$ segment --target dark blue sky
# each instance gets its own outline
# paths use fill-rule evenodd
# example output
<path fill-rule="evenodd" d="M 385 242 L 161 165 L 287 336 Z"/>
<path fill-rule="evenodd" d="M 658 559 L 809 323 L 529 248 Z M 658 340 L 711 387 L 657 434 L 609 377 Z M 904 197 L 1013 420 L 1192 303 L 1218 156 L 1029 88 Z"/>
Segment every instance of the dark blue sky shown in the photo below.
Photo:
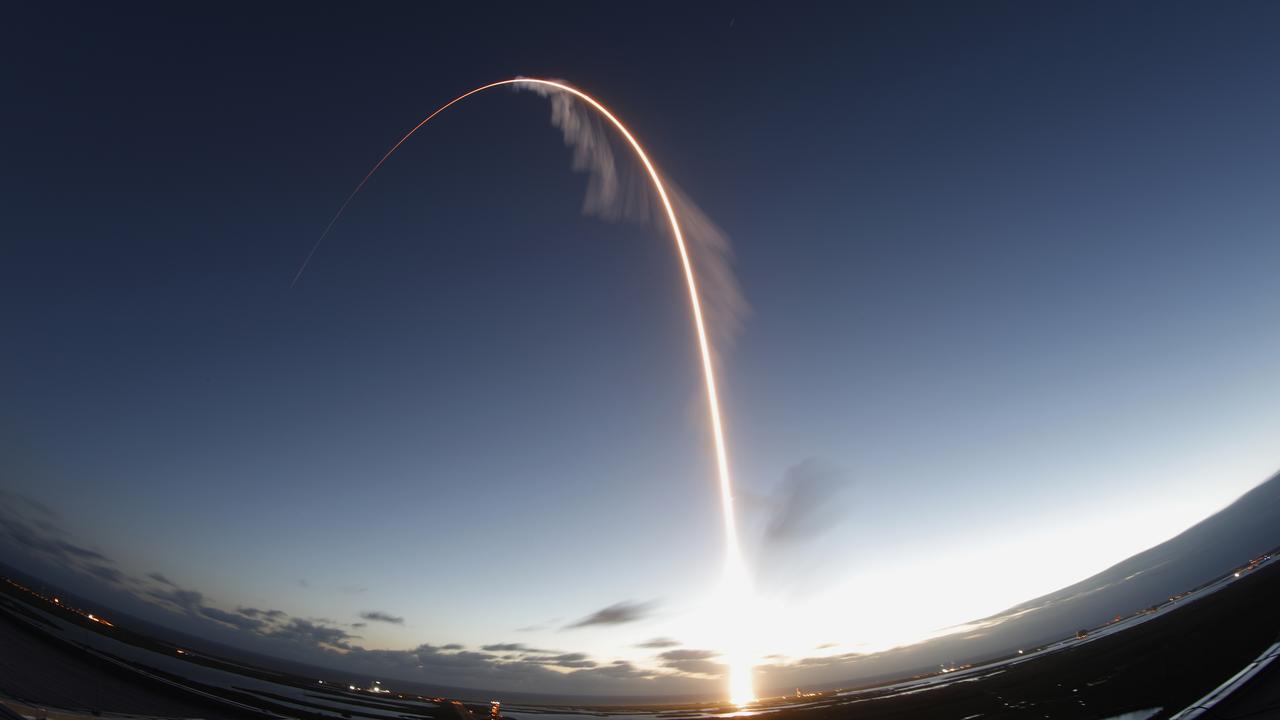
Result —
<path fill-rule="evenodd" d="M 0 193 L 0 478 L 14 519 L 31 514 L 21 495 L 54 510 L 58 536 L 109 557 L 118 589 L 160 603 L 157 618 L 194 623 L 203 612 L 157 598 L 170 587 L 201 590 L 208 608 L 269 607 L 338 627 L 367 649 L 524 641 L 665 672 L 688 670 L 633 645 L 659 634 L 698 649 L 695 621 L 722 553 L 698 368 L 678 267 L 662 229 L 582 215 L 584 185 L 539 96 L 501 91 L 476 97 L 437 120 L 388 164 L 350 208 L 294 290 L 288 281 L 339 203 L 389 145 L 433 108 L 473 86 L 519 74 L 563 78 L 602 99 L 630 125 L 658 163 L 733 239 L 738 280 L 753 311 L 723 364 L 726 419 L 760 591 L 775 611 L 817 618 L 796 642 L 870 648 L 978 616 L 1077 580 L 1188 526 L 1271 474 L 1280 458 L 1280 335 L 1276 333 L 1280 166 L 1280 10 L 1271 4 L 904 4 L 754 7 L 736 4 L 450 8 L 406 3 L 361 7 L 24 6 L 8 8 L 0 39 Z M 954 579 L 968 587 L 944 614 L 889 593 L 860 617 L 813 614 L 907 566 L 925 598 Z M 791 497 L 817 497 L 826 510 L 821 529 L 777 546 L 768 536 Z M 633 623 L 557 629 L 623 600 L 636 603 Z M 2 558 L 25 566 L 69 560 L 20 545 L 11 531 Z M 576 678 L 587 690 L 628 691 L 629 676 Z M 1044 560 L 1014 579 L 1002 572 L 1021 552 Z M 440 578 L 501 593 L 440 593 Z M 405 619 L 357 626 L 370 609 Z M 765 648 L 797 659 L 806 648 Z"/>

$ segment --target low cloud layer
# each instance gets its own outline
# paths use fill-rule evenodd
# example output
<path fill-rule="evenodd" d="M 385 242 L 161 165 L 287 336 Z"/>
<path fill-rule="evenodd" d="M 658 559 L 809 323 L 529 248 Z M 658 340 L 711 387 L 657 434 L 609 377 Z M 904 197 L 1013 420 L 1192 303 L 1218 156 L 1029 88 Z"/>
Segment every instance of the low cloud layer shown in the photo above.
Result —
<path fill-rule="evenodd" d="M 718 677 L 725 673 L 726 667 L 723 663 L 714 662 L 714 658 L 720 657 L 720 653 L 712 650 L 680 649 L 663 652 L 658 657 L 664 667 L 688 674 Z"/>
<path fill-rule="evenodd" d="M 124 582 L 126 578 L 110 559 L 98 551 L 73 542 L 66 531 L 59 524 L 57 514 L 44 504 L 16 493 L 0 490 L 0 539 L 32 556 L 53 565 L 93 576 L 108 584 L 118 584 Z"/>
<path fill-rule="evenodd" d="M 361 637 L 351 632 L 372 622 L 402 625 L 405 618 L 377 609 L 359 613 L 361 621 L 347 624 L 320 618 L 296 617 L 281 609 L 240 605 L 227 607 L 159 571 L 131 576 L 101 551 L 76 542 L 62 526 L 56 513 L 45 505 L 8 491 L 0 491 L 0 542 L 50 566 L 68 570 L 166 613 L 183 618 L 186 623 L 167 623 L 213 638 L 237 638 L 236 644 L 270 654 L 362 672 L 456 686 L 565 693 L 699 693 L 717 668 L 707 656 L 673 656 L 656 659 L 655 667 L 643 667 L 624 659 L 598 659 L 586 653 L 537 647 L 515 642 L 492 643 L 476 651 L 455 643 L 437 645 L 426 643 L 407 650 L 367 649 L 360 644 Z M 652 613 L 657 604 L 630 600 L 612 604 L 561 628 L 566 629 L 619 625 L 641 621 Z M 674 639 L 656 638 L 641 644 L 653 650 L 678 646 Z M 298 586 L 313 589 L 315 585 L 300 579 Z"/>
<path fill-rule="evenodd" d="M 531 648 L 522 643 L 500 643 L 485 645 L 480 649 L 490 652 L 544 652 L 544 651 Z"/>
<path fill-rule="evenodd" d="M 723 678 L 726 668 L 716 650 L 679 647 L 682 643 L 669 637 L 654 637 L 635 646 L 656 653 L 642 661 L 596 657 L 587 653 L 512 642 L 491 643 L 473 651 L 457 643 L 436 645 L 426 642 L 410 649 L 368 649 L 356 633 L 367 622 L 403 624 L 403 617 L 372 609 L 360 613 L 363 622 L 344 623 L 328 619 L 294 616 L 282 609 L 224 604 L 160 571 L 135 576 L 128 573 L 103 552 L 76 541 L 62 526 L 55 512 L 40 503 L 0 490 L 0 543 L 52 566 L 71 571 L 101 587 L 138 599 L 170 620 L 156 619 L 171 627 L 266 654 L 368 674 L 451 686 L 562 694 L 689 694 L 710 692 Z M 607 606 L 562 627 L 566 629 L 615 626 L 642 621 L 653 613 L 656 603 L 628 600 Z M 853 656 L 823 658 L 779 659 L 756 668 L 761 678 L 776 677 L 791 683 L 795 673 L 821 668 L 840 673 Z"/>

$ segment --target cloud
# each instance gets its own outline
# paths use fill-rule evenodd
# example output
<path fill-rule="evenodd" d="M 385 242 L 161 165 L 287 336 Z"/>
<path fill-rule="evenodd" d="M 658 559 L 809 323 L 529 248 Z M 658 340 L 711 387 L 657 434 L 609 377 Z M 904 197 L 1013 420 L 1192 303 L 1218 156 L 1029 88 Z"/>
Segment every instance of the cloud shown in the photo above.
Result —
<path fill-rule="evenodd" d="M 617 660 L 607 665 L 596 668 L 589 672 L 600 676 L 623 679 L 637 679 L 650 678 L 654 675 L 652 671 L 644 670 L 638 668 L 629 661 L 621 660 Z"/>
<path fill-rule="evenodd" d="M 38 514 L 50 519 L 57 519 L 57 513 L 47 505 L 34 499 L 18 493 L 9 492 L 0 490 L 0 501 L 4 501 L 8 497 L 12 502 L 22 505 Z"/>
<path fill-rule="evenodd" d="M 361 618 L 368 621 L 385 623 L 397 625 L 404 625 L 405 621 L 403 617 L 396 616 L 380 611 L 373 610 L 359 613 Z"/>
<path fill-rule="evenodd" d="M 563 629 L 572 629 L 600 625 L 619 625 L 638 621 L 648 616 L 656 605 L 652 602 L 622 601 L 597 611 L 568 625 Z"/>
<path fill-rule="evenodd" d="M 681 649 L 664 652 L 658 656 L 663 666 L 685 674 L 708 676 L 721 676 L 725 671 L 726 667 L 723 663 L 712 662 L 713 658 L 719 657 L 720 652 L 709 650 Z"/>
<path fill-rule="evenodd" d="M 709 657 L 669 657 L 656 667 L 638 667 L 627 660 L 602 661 L 586 653 L 544 649 L 520 643 L 496 643 L 471 652 L 458 643 L 437 646 L 426 643 L 411 650 L 379 650 L 362 647 L 355 629 L 366 625 L 362 622 L 346 625 L 331 620 L 292 617 L 286 611 L 240 605 L 228 610 L 199 590 L 184 587 L 158 570 L 136 577 L 127 574 L 102 552 L 78 543 L 56 521 L 52 509 L 0 489 L 0 544 L 9 544 L 35 558 L 112 586 L 157 608 L 157 612 L 173 613 L 206 625 L 192 632 L 218 638 L 217 632 L 236 633 L 248 647 L 280 657 L 322 663 L 351 670 L 470 687 L 501 687 L 528 691 L 591 694 L 606 692 L 683 694 L 701 692 L 718 667 Z M 632 623 L 649 615 L 655 603 L 628 601 L 608 606 L 567 626 L 571 628 Z M 403 624 L 403 618 L 372 609 L 361 614 L 368 621 Z M 676 641 L 656 637 L 644 645 L 658 650 Z M 334 586 L 326 588 L 355 592 L 356 586 Z M 560 618 L 541 627 L 558 627 Z M 315 587 L 303 578 L 298 586 Z"/>
<path fill-rule="evenodd" d="M 321 624 L 300 618 L 292 618 L 287 622 L 264 634 L 268 638 L 281 640 L 297 646 L 319 649 L 353 650 L 357 648 L 349 642 L 357 637 L 340 628 Z"/>
<path fill-rule="evenodd" d="M 410 650 L 367 650 L 353 644 L 349 650 L 328 656 L 351 670 L 394 676 L 429 678 L 433 681 L 473 687 L 499 687 L 536 692 L 559 692 L 573 694 L 592 694 L 600 691 L 681 694 L 706 691 L 706 684 L 718 667 L 708 660 L 686 660 L 685 663 L 707 663 L 706 667 L 690 664 L 685 671 L 672 668 L 657 669 L 638 667 L 629 661 L 619 660 L 603 663 L 585 653 L 538 651 L 517 643 L 498 643 L 490 646 L 501 652 L 467 651 L 457 644 L 439 646 L 424 644 Z"/>
<path fill-rule="evenodd" d="M 182 588 L 167 580 L 164 588 L 150 588 L 142 598 L 151 600 L 172 611 L 183 613 L 194 617 L 206 619 L 231 628 L 266 636 L 288 615 L 281 610 L 264 610 L 248 607 L 239 607 L 234 611 L 227 611 L 207 603 L 205 595 L 200 591 Z M 152 572 L 148 577 L 158 574 Z"/>
<path fill-rule="evenodd" d="M 281 619 L 287 616 L 286 612 L 276 609 L 263 610 L 258 608 L 238 606 L 236 612 L 247 617 L 273 621 Z"/>
<path fill-rule="evenodd" d="M 201 616 L 237 629 L 256 632 L 264 626 L 264 621 L 237 613 L 229 612 L 210 606 L 202 606 L 197 610 Z"/>
<path fill-rule="evenodd" d="M 711 650 L 682 649 L 664 652 L 659 654 L 658 658 L 667 661 L 703 660 L 718 657 L 721 653 Z"/>
<path fill-rule="evenodd" d="M 634 647 L 652 649 L 661 649 L 665 648 L 678 647 L 681 643 L 673 639 L 664 637 L 657 637 L 641 643 L 637 643 Z"/>
<path fill-rule="evenodd" d="M 100 553 L 89 549 L 78 546 L 66 541 L 58 540 L 54 542 L 60 551 L 77 558 L 99 562 L 111 562 L 108 558 Z"/>
<path fill-rule="evenodd" d="M 548 664 L 566 668 L 594 668 L 599 664 L 583 653 L 564 653 L 559 655 L 547 658 L 539 658 L 538 661 L 544 664 Z"/>
<path fill-rule="evenodd" d="M 125 584 L 128 578 L 125 574 L 117 568 L 107 565 L 97 564 L 85 564 L 84 571 L 93 576 L 109 584 L 116 585 L 121 585 Z"/>
<path fill-rule="evenodd" d="M 204 606 L 204 597 L 202 592 L 174 587 L 170 589 L 153 589 L 145 593 L 151 598 L 172 609 L 192 615 L 200 615 L 200 608 Z"/>
<path fill-rule="evenodd" d="M 525 655 L 516 659 L 515 662 L 562 667 L 567 668 L 594 668 L 599 664 L 584 653 L 574 652 L 567 653 L 540 655 Z"/>
<path fill-rule="evenodd" d="M 94 577 L 107 584 L 122 586 L 130 584 L 134 581 L 117 568 L 112 560 L 102 553 L 70 541 L 68 532 L 59 525 L 56 513 L 46 505 L 21 494 L 0 490 L 0 541 L 15 547 L 27 554 L 50 564 Z"/>
<path fill-rule="evenodd" d="M 176 587 L 175 583 L 168 579 L 166 576 L 159 572 L 151 572 L 145 576 L 159 583 L 173 587 Z"/>

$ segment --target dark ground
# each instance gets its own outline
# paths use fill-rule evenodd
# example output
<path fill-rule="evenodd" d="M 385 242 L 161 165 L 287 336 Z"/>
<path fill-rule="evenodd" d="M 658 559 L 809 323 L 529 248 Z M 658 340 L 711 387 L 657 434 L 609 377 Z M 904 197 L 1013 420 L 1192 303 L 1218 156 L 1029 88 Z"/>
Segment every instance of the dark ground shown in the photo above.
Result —
<path fill-rule="evenodd" d="M 1202 716 L 1203 720 L 1234 720 L 1248 718 L 1252 720 L 1265 720 L 1271 718 L 1280 718 L 1280 662 L 1273 661 L 1267 668 L 1250 680 L 1247 685 L 1229 696 L 1226 700 L 1215 705 L 1209 712 Z"/>
<path fill-rule="evenodd" d="M 30 704 L 76 710 L 103 710 L 119 713 L 205 718 L 209 720 L 237 720 L 246 716 L 232 713 L 215 704 L 200 700 L 181 691 L 158 684 L 148 683 L 129 671 L 118 668 L 52 640 L 11 617 L 7 612 L 0 612 L 0 693 Z"/>

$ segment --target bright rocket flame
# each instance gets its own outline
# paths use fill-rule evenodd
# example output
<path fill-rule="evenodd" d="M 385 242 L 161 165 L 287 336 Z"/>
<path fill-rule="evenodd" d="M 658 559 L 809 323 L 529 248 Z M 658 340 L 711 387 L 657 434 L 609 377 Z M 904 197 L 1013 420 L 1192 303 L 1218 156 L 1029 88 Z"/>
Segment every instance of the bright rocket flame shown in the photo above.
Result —
<path fill-rule="evenodd" d="M 751 637 L 755 605 L 749 576 L 739 546 L 728 545 L 720 608 L 726 613 L 726 632 L 721 639 L 725 657 L 729 670 L 729 700 L 740 707 L 756 700 L 752 674 L 754 659 L 748 643 Z M 734 521 L 730 515 L 728 523 L 732 526 Z M 733 538 L 736 542 L 736 530 Z"/>
<path fill-rule="evenodd" d="M 742 706 L 755 700 L 752 673 L 753 658 L 744 643 L 748 635 L 749 621 L 746 610 L 750 607 L 751 585 L 738 536 L 730 472 L 721 418 L 714 365 L 694 269 L 675 210 L 659 174 L 643 148 L 626 126 L 610 111 L 594 98 L 571 86 L 551 80 L 532 78 L 513 78 L 483 85 L 458 96 L 434 111 L 397 141 L 366 175 L 343 203 L 302 263 L 291 284 L 296 285 L 316 251 L 353 199 L 396 150 L 429 121 L 453 105 L 475 94 L 501 86 L 523 84 L 570 93 L 596 110 L 614 126 L 625 139 L 643 165 L 661 201 L 675 241 L 687 286 L 700 354 L 715 450 L 726 551 L 724 573 L 721 589 L 725 612 L 732 624 L 724 648 L 729 667 L 729 694 L 731 702 Z"/>

